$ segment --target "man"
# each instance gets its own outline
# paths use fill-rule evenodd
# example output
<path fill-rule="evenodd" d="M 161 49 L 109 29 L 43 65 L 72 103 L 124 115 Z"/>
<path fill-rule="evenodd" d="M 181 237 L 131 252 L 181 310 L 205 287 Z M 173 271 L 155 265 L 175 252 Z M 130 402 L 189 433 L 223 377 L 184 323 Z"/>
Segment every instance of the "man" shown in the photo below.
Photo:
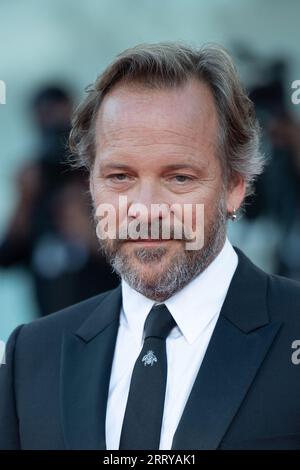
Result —
<path fill-rule="evenodd" d="M 265 273 L 254 265 L 239 249 L 232 246 L 226 236 L 226 219 L 235 218 L 263 165 L 263 159 L 259 152 L 258 128 L 251 103 L 243 91 L 230 57 L 221 48 L 210 46 L 197 50 L 178 44 L 140 45 L 119 55 L 88 91 L 88 96 L 75 112 L 70 140 L 77 164 L 88 167 L 98 236 L 102 249 L 122 282 L 117 288 L 15 330 L 8 343 L 5 366 L 0 368 L 0 448 L 11 449 L 190 449 L 300 448 L 300 367 L 296 350 L 300 334 L 300 288 L 299 283 Z M 111 206 L 117 215 L 114 227 L 103 214 Z M 122 232 L 127 222 L 142 230 L 147 227 L 146 238 L 132 229 Z M 192 206 L 192 216 L 180 218 L 179 207 Z M 199 247 L 190 250 L 187 241 L 197 234 Z M 186 229 L 181 239 L 174 234 L 180 224 Z M 154 203 L 162 206 L 154 218 L 151 209 Z M 167 225 L 171 225 L 168 238 L 161 235 Z M 199 206 L 204 208 L 203 220 L 197 217 Z M 126 199 L 125 208 L 120 206 L 120 196 Z M 122 229 L 114 237 L 114 228 Z"/>

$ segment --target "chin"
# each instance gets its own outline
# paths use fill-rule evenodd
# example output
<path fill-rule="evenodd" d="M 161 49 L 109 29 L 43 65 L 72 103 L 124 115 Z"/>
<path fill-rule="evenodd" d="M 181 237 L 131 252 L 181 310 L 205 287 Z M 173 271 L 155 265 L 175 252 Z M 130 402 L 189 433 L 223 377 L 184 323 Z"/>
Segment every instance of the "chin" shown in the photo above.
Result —
<path fill-rule="evenodd" d="M 135 270 L 139 273 L 140 277 L 141 280 L 146 283 L 156 283 L 157 281 L 157 277 L 164 273 L 166 269 L 166 265 L 160 265 L 158 266 L 157 262 L 153 261 L 146 264 L 145 264 L 138 262 L 134 265 Z"/>

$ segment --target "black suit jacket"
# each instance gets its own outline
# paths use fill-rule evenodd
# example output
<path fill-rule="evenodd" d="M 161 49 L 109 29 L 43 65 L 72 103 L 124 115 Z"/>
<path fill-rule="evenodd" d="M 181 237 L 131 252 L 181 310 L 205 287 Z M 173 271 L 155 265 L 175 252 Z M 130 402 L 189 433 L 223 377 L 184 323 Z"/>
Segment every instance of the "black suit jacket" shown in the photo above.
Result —
<path fill-rule="evenodd" d="M 268 275 L 253 264 L 239 249 L 235 248 L 239 261 L 209 345 L 174 437 L 172 449 L 300 449 L 300 365 L 292 363 L 292 342 L 300 338 L 300 284 L 275 275 Z M 109 381 L 118 327 L 121 302 L 121 287 L 114 289 L 27 325 L 18 327 L 8 341 L 6 364 L 0 368 L 0 449 L 105 449 L 105 418 Z"/>

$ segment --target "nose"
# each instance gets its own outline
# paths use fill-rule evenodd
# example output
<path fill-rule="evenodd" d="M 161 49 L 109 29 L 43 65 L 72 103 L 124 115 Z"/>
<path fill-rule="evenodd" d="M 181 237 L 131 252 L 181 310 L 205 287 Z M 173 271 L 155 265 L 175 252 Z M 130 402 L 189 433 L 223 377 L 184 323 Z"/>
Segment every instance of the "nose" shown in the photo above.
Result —
<path fill-rule="evenodd" d="M 140 222 L 145 224 L 147 223 L 149 224 L 155 220 L 159 219 L 160 220 L 167 216 L 169 208 L 169 204 L 163 200 L 163 196 L 159 184 L 155 183 L 151 180 L 140 184 L 138 189 L 129 202 L 128 213 L 128 217 L 134 219 L 138 217 Z"/>

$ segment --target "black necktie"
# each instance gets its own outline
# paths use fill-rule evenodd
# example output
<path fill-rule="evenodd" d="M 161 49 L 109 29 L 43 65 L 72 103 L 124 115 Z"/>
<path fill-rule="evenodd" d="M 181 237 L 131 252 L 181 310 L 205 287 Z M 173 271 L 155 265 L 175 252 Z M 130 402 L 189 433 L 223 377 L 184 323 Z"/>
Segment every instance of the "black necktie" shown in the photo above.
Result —
<path fill-rule="evenodd" d="M 152 308 L 145 322 L 144 330 L 145 336 L 143 347 L 141 353 L 137 359 L 133 370 L 127 403 L 122 427 L 119 450 L 144 450 L 159 449 L 160 437 L 165 397 L 167 374 L 166 338 L 176 323 L 166 306 L 163 303 Z"/>

